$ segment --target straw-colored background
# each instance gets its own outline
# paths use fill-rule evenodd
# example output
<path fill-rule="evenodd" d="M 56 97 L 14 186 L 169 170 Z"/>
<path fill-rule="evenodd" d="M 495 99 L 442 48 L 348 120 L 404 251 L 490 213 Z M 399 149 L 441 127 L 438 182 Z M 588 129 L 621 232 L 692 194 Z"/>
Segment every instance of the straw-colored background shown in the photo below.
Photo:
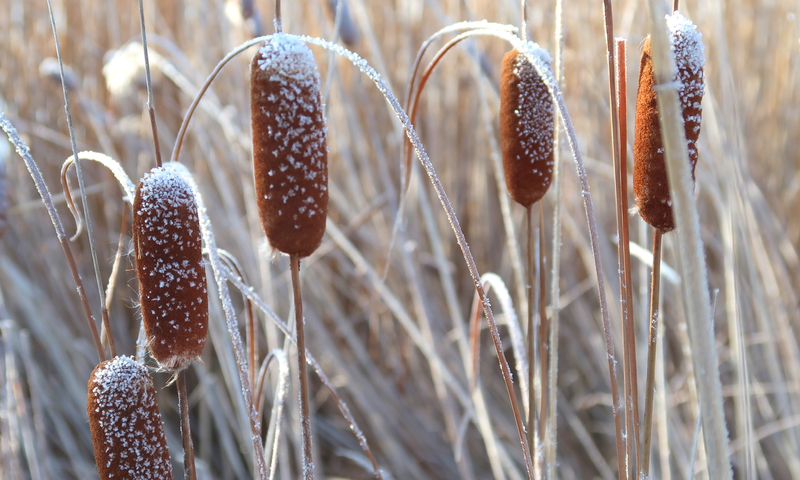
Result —
<path fill-rule="evenodd" d="M 800 317 L 799 202 L 800 20 L 796 1 L 730 2 L 703 0 L 680 6 L 704 35 L 707 81 L 696 190 L 709 269 L 724 395 L 736 478 L 800 478 Z M 0 243 L 0 380 L 0 478 L 93 478 L 96 474 L 85 410 L 86 381 L 97 360 L 71 278 L 51 224 L 19 156 L 0 145 L 7 176 L 8 227 Z M 457 455 L 458 427 L 465 412 L 353 259 L 326 235 L 319 253 L 303 264 L 308 345 L 355 415 L 382 467 L 397 479 L 492 478 L 491 456 L 475 422 L 468 425 Z M 498 155 L 497 90 L 500 59 L 509 46 L 491 37 L 460 45 L 447 56 L 427 86 L 417 128 L 455 208 L 481 272 L 496 272 L 507 285 L 520 319 L 525 313 L 512 267 L 517 260 L 507 246 L 492 155 Z M 588 233 L 574 166 L 566 150 L 563 163 L 561 297 L 547 302 L 560 305 L 558 444 L 558 478 L 616 478 L 616 464 L 608 379 Z M 135 182 L 154 164 L 142 69 L 137 54 L 103 72 L 113 52 L 141 39 L 136 1 L 61 0 L 53 2 L 64 60 L 73 74 L 72 111 L 79 150 L 98 150 L 118 160 Z M 330 221 L 343 231 L 372 269 L 383 272 L 400 185 L 401 131 L 378 90 L 348 62 L 313 47 L 328 96 L 331 197 Z M 220 246 L 238 257 L 252 286 L 280 316 L 289 320 L 291 301 L 287 259 L 269 257 L 253 200 L 249 137 L 248 64 L 252 50 L 223 70 L 192 123 L 181 160 L 193 171 L 205 198 Z M 414 175 L 404 239 L 395 248 L 386 284 L 465 389 L 467 368 L 459 352 L 457 322 L 466 323 L 472 299 L 471 281 L 446 219 L 425 175 Z M 253 3 L 264 34 L 271 33 L 272 1 L 183 0 L 145 3 L 162 151 L 169 155 L 182 117 L 199 85 L 225 53 L 254 34 L 255 22 L 242 19 L 241 5 Z M 61 162 L 71 154 L 60 86 L 43 60 L 56 55 L 45 0 L 1 0 L 0 5 L 0 108 L 22 133 L 57 200 L 66 229 L 75 228 L 58 187 Z M 587 165 L 601 231 L 601 249 L 616 340 L 620 339 L 607 74 L 601 2 L 565 0 L 565 96 Z M 352 47 L 385 77 L 403 102 L 415 53 L 427 36 L 451 22 L 481 19 L 519 25 L 519 1 L 349 1 L 349 25 L 358 36 Z M 230 344 L 219 303 L 212 294 L 211 338 L 201 364 L 191 369 L 192 417 L 200 478 L 250 478 L 248 438 Z M 654 478 L 688 478 L 698 412 L 679 286 L 663 281 L 664 325 L 652 471 Z M 359 446 L 327 392 L 311 373 L 317 473 L 320 478 L 369 478 Z M 510 479 L 523 478 L 524 467 L 508 401 L 488 334 L 483 332 L 481 379 L 490 423 L 497 439 L 496 462 Z M 122 206 L 120 189 L 108 172 L 88 162 L 84 169 L 104 282 L 108 279 L 119 235 Z M 119 352 L 133 354 L 138 324 L 136 279 L 129 254 L 123 260 L 110 318 Z M 628 38 L 629 104 L 634 104 L 640 42 L 648 32 L 642 1 L 615 1 L 615 35 Z M 284 26 L 287 31 L 332 39 L 333 15 L 326 0 L 284 2 Z M 640 378 L 643 386 L 649 271 L 635 258 L 633 268 Z M 155 374 L 177 477 L 183 473 L 174 387 L 163 388 L 167 375 Z M 296 392 L 291 391 L 278 478 L 296 478 L 298 443 Z M 556 3 L 550 0 L 529 6 L 530 36 L 552 53 Z M 73 246 L 94 308 L 99 304 L 85 233 Z M 273 324 L 260 315 L 261 355 L 285 342 Z M 524 253 L 524 209 L 511 205 L 519 249 Z M 652 233 L 631 219 L 631 239 L 646 249 Z M 551 250 L 554 195 L 545 197 L 548 254 Z M 678 266 L 672 237 L 666 235 L 664 261 Z M 445 275 L 454 282 L 457 299 L 450 305 L 441 283 Z M 694 464 L 698 476 L 705 475 L 702 450 Z M 506 326 L 502 328 L 509 358 L 513 358 Z M 504 311 L 492 293 L 496 314 Z M 434 221 L 435 238 L 425 225 Z"/>

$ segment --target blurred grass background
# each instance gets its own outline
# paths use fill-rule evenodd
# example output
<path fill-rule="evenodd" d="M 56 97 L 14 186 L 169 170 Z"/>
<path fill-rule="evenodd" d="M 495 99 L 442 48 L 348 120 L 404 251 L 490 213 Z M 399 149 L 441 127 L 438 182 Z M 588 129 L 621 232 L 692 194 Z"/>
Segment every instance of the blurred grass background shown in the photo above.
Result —
<path fill-rule="evenodd" d="M 696 189 L 709 270 L 724 394 L 736 478 L 800 478 L 800 299 L 800 214 L 800 136 L 800 21 L 797 1 L 727 3 L 703 0 L 681 4 L 681 10 L 698 25 L 706 47 L 706 90 Z M 346 400 L 383 468 L 395 478 L 493 478 L 492 460 L 507 479 L 523 478 L 524 466 L 507 398 L 488 334 L 482 335 L 482 381 L 487 413 L 499 446 L 492 459 L 477 427 L 471 423 L 460 442 L 458 428 L 465 410 L 378 295 L 372 282 L 327 235 L 320 250 L 303 266 L 308 346 Z M 85 408 L 85 386 L 96 359 L 71 278 L 53 230 L 24 165 L 3 140 L 0 155 L 6 169 L 7 229 L 0 243 L 0 451 L 0 478 L 96 478 Z M 499 61 L 509 46 L 489 37 L 458 46 L 442 63 L 427 85 L 416 126 L 459 217 L 481 272 L 496 272 L 506 283 L 521 318 L 525 310 L 507 244 L 491 156 L 497 154 Z M 119 161 L 134 182 L 155 164 L 144 86 L 137 4 L 129 1 L 54 0 L 79 150 L 98 150 Z M 565 479 L 616 478 L 609 388 L 592 261 L 579 187 L 569 155 L 563 153 L 561 297 L 547 302 L 560 308 L 558 443 L 558 476 Z M 328 96 L 331 222 L 343 230 L 370 267 L 382 273 L 397 207 L 402 132 L 378 91 L 350 63 L 313 47 Z M 233 61 L 216 81 L 191 124 L 182 158 L 199 182 L 220 246 L 238 258 L 257 293 L 285 320 L 292 316 L 287 259 L 269 256 L 254 204 L 250 153 L 248 64 L 252 51 Z M 228 51 L 251 36 L 272 33 L 272 2 L 253 0 L 144 1 L 162 152 L 168 156 L 186 107 L 212 68 Z M 465 389 L 467 368 L 459 352 L 457 322 L 466 322 L 473 294 L 471 281 L 446 220 L 425 176 L 414 176 L 404 239 L 394 250 L 386 283 Z M 67 231 L 74 229 L 58 186 L 61 162 L 71 154 L 57 69 L 52 65 L 55 50 L 45 1 L 0 0 L 0 108 L 21 132 L 56 198 Z M 564 92 L 586 161 L 596 206 L 616 340 L 620 340 L 607 76 L 601 2 L 564 1 Z M 341 38 L 380 72 L 403 101 L 415 52 L 430 34 L 455 21 L 483 19 L 519 25 L 519 3 L 514 0 L 348 1 Z M 251 478 L 249 442 L 230 341 L 216 296 L 212 295 L 211 338 L 201 364 L 191 368 L 192 417 L 201 478 Z M 652 471 L 654 478 L 705 477 L 701 441 L 694 474 L 690 468 L 698 411 L 679 285 L 667 281 L 663 288 L 663 337 Z M 316 473 L 321 478 L 371 478 L 357 443 L 329 395 L 311 373 Z M 103 277 L 107 282 L 118 240 L 123 205 L 119 188 L 108 171 L 86 161 L 84 170 Z M 120 354 L 133 354 L 139 321 L 135 275 L 130 254 L 124 258 L 111 311 L 112 328 Z M 629 105 L 634 105 L 640 43 L 648 32 L 642 1 L 615 1 L 615 35 L 628 38 Z M 285 31 L 333 39 L 333 0 L 283 2 Z M 640 382 L 644 380 L 649 272 L 643 262 L 633 260 Z M 177 478 L 182 472 L 176 400 L 164 374 L 155 375 Z M 290 401 L 277 476 L 296 479 L 299 453 L 296 402 Z M 556 2 L 549 0 L 529 4 L 530 37 L 552 53 Z M 93 306 L 99 305 L 86 234 L 72 244 Z M 261 354 L 285 344 L 276 327 L 262 315 L 259 341 Z M 631 223 L 631 240 L 647 249 L 651 233 L 636 216 Z M 524 209 L 512 204 L 519 248 L 524 248 Z M 665 263 L 678 265 L 673 240 L 665 236 Z M 550 253 L 553 194 L 545 198 Z M 443 279 L 453 280 L 457 297 L 449 303 Z M 506 327 L 500 328 L 512 359 Z"/>

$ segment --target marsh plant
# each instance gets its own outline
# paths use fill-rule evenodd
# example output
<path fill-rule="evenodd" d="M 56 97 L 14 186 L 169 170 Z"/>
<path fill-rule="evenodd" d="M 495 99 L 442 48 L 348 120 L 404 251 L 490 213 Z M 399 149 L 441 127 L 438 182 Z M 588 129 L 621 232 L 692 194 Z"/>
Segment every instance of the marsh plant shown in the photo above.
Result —
<path fill-rule="evenodd" d="M 663 2 L 368 2 L 360 0 L 169 2 L 6 0 L 0 22 L 0 121 L 9 141 L 0 150 L 0 478 L 270 478 L 556 479 L 561 478 L 800 478 L 800 362 L 798 306 L 800 221 L 792 212 L 799 193 L 793 101 L 800 97 L 794 4 L 779 0 L 768 10 L 750 1 L 724 12 L 718 2 L 674 3 L 671 12 Z"/>

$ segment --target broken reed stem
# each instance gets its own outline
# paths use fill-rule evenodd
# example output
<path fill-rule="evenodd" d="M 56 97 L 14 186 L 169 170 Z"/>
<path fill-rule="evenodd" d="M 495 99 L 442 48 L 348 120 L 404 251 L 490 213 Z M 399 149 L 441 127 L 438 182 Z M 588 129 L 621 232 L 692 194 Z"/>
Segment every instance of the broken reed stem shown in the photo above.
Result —
<path fill-rule="evenodd" d="M 540 321 L 539 328 L 539 343 L 540 365 L 541 371 L 540 384 L 541 395 L 540 406 L 539 425 L 540 431 L 538 443 L 543 442 L 546 433 L 547 393 L 548 395 L 547 375 L 548 367 L 547 362 L 548 340 L 547 341 L 548 328 L 546 304 L 546 261 L 545 248 L 544 219 L 544 206 L 542 201 L 540 201 L 539 228 L 539 301 L 538 300 Z M 542 451 L 540 451 L 540 445 L 536 444 L 535 459 L 541 464 Z M 533 370 L 532 366 L 528 369 Z"/>
<path fill-rule="evenodd" d="M 84 286 L 60 219 L 53 203 L 52 198 L 41 174 L 25 143 L 20 139 L 14 126 L 13 126 L 0 111 L 0 126 L 23 159 L 53 224 L 57 237 L 70 269 L 89 327 L 97 354 L 101 363 L 107 359 L 101 340 L 100 335 L 86 295 Z"/>
<path fill-rule="evenodd" d="M 291 255 L 291 272 L 295 313 L 295 320 L 297 336 L 298 364 L 300 387 L 300 414 L 303 470 L 302 478 L 306 480 L 314 480 L 314 468 L 312 454 L 310 416 L 307 369 L 306 364 L 306 351 L 304 333 L 304 325 L 300 278 L 300 255 Z"/>
<path fill-rule="evenodd" d="M 54 15 L 51 0 L 47 0 L 49 14 L 51 26 L 54 36 L 54 40 L 58 62 L 70 141 L 72 152 L 75 159 L 76 169 L 84 212 L 85 219 L 96 283 L 99 294 L 101 311 L 106 308 L 104 295 L 99 268 L 99 264 L 92 234 L 92 227 L 87 200 L 86 194 L 74 132 L 66 83 L 57 29 Z M 92 332 L 93 336 L 97 334 L 97 330 L 96 325 L 93 325 Z M 100 357 L 101 361 L 105 360 L 105 351 Z M 94 319 L 92 315 L 90 323 L 94 324 Z M 96 341 L 100 340 L 98 335 Z"/>
<path fill-rule="evenodd" d="M 628 200 L 620 197 L 621 180 L 619 176 L 619 166 L 615 171 L 616 189 L 615 187 L 617 226 L 619 239 L 618 256 L 623 345 L 623 386 L 626 412 L 625 419 L 625 449 L 627 461 L 621 457 L 621 451 L 617 451 L 620 479 L 624 473 L 626 478 L 631 478 L 631 472 L 638 472 L 637 459 L 637 433 L 638 415 L 638 394 L 634 328 L 632 315 L 628 304 L 628 287 L 624 273 L 624 249 L 622 240 L 622 217 L 628 215 L 622 204 Z M 603 0 L 606 39 L 609 85 L 609 97 L 611 101 L 612 156 L 615 167 L 621 165 L 620 123 L 617 109 L 612 106 L 617 104 L 617 98 L 615 75 L 615 54 L 613 32 L 613 15 L 610 0 Z"/>
<path fill-rule="evenodd" d="M 138 0 L 141 29 L 144 60 L 146 80 L 147 96 L 147 106 L 152 130 L 155 153 L 156 164 L 157 168 L 162 166 L 162 161 L 157 126 L 154 103 L 147 43 L 143 4 L 143 0 Z"/>
<path fill-rule="evenodd" d="M 655 228 L 653 250 L 653 264 L 651 286 L 647 367 L 647 373 L 645 391 L 645 404 L 643 442 L 641 454 L 640 478 L 649 478 L 649 472 L 651 444 L 653 407 L 655 388 L 655 372 L 659 316 L 660 280 L 660 275 L 662 252 L 662 231 Z"/>
<path fill-rule="evenodd" d="M 717 355 L 703 242 L 700 234 L 699 215 L 695 204 L 688 149 L 678 91 L 676 66 L 665 21 L 666 10 L 660 0 L 651 0 L 646 3 L 650 26 L 654 69 L 656 78 L 657 98 L 670 187 L 670 191 L 676 223 L 684 301 L 699 399 L 710 478 L 714 480 L 731 479 L 732 474 L 718 359 Z"/>
<path fill-rule="evenodd" d="M 184 369 L 177 373 L 177 383 L 178 397 L 180 416 L 180 426 L 183 444 L 183 448 L 184 454 L 183 458 L 185 474 L 185 478 L 189 480 L 197 480 L 193 442 L 191 436 L 191 431 L 189 415 L 188 395 L 186 383 L 186 375 L 187 369 Z"/>
<path fill-rule="evenodd" d="M 534 314 L 533 310 L 534 302 L 534 240 L 532 211 L 533 205 L 526 207 L 526 272 L 527 314 L 527 344 L 528 370 L 528 386 L 529 402 L 527 432 L 529 444 L 533 452 L 537 452 L 537 441 L 536 437 L 537 419 L 536 398 L 534 386 L 535 372 L 536 332 L 534 322 Z M 537 464 L 536 457 L 533 464 Z"/>
<path fill-rule="evenodd" d="M 618 253 L 621 265 L 620 278 L 621 286 L 620 293 L 624 317 L 627 323 L 627 340 L 630 344 L 631 355 L 629 368 L 632 384 L 632 406 L 633 442 L 637 463 L 641 454 L 639 450 L 640 428 L 637 358 L 636 354 L 635 327 L 630 249 L 630 235 L 628 209 L 627 139 L 627 69 L 626 65 L 627 45 L 627 39 L 617 38 L 615 42 L 616 50 L 616 105 L 618 122 L 619 146 L 618 152 L 619 156 L 615 161 L 615 186 L 618 221 Z"/>

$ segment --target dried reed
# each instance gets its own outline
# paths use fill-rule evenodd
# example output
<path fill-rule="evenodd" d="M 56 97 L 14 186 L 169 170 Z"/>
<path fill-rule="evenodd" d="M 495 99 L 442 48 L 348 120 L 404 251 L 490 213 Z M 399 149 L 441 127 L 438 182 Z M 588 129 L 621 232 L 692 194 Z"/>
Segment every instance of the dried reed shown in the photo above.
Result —
<path fill-rule="evenodd" d="M 286 35 L 281 32 L 278 2 L 276 20 L 277 32 L 261 47 L 251 62 L 251 106 L 255 187 L 257 204 L 263 227 L 270 245 L 275 249 L 290 256 L 297 336 L 298 364 L 300 379 L 300 410 L 303 466 L 302 478 L 309 479 L 314 477 L 304 331 L 304 323 L 300 281 L 300 261 L 315 251 L 321 242 L 326 226 L 328 201 L 326 128 L 320 93 L 320 78 L 313 55 L 308 47 L 296 37 Z"/>

